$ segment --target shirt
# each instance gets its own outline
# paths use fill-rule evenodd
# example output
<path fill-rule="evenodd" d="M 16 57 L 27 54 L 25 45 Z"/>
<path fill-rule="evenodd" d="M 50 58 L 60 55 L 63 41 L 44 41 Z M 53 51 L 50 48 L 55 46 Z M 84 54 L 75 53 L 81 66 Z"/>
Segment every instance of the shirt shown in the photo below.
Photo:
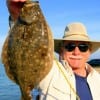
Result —
<path fill-rule="evenodd" d="M 92 97 L 91 92 L 89 86 L 87 82 L 87 78 L 85 77 L 80 76 L 75 74 L 76 84 L 76 90 L 80 98 L 80 100 L 93 100 Z"/>

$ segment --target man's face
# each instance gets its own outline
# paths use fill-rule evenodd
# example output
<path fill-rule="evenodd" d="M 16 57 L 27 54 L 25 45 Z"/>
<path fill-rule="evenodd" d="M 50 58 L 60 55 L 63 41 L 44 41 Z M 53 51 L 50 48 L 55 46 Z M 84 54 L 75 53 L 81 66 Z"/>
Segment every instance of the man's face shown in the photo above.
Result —
<path fill-rule="evenodd" d="M 73 41 L 64 41 L 64 44 L 63 44 L 61 56 L 63 57 L 63 59 L 67 61 L 72 68 L 73 69 L 75 69 L 85 67 L 85 63 L 86 63 L 90 55 L 90 47 L 89 43 L 85 42 Z"/>

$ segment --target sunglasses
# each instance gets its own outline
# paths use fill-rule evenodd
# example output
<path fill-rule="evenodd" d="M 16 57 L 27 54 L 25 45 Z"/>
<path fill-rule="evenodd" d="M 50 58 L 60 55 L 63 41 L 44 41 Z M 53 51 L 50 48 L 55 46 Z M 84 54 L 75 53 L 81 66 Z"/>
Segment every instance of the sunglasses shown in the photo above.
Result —
<path fill-rule="evenodd" d="M 87 43 L 88 44 L 84 43 L 81 43 L 77 45 L 78 44 L 73 43 L 69 43 L 63 47 L 65 48 L 65 49 L 70 52 L 74 50 L 75 50 L 76 47 L 78 47 L 81 52 L 86 52 L 89 48 L 89 44 Z"/>

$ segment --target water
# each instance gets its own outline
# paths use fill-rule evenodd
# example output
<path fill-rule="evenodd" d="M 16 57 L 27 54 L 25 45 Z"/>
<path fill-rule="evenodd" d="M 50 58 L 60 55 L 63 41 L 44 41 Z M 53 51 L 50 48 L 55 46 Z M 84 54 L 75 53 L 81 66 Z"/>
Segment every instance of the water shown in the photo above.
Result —
<path fill-rule="evenodd" d="M 0 100 L 20 100 L 20 96 L 21 94 L 20 93 L 19 86 L 17 85 L 8 78 L 5 72 L 3 64 L 0 63 Z"/>

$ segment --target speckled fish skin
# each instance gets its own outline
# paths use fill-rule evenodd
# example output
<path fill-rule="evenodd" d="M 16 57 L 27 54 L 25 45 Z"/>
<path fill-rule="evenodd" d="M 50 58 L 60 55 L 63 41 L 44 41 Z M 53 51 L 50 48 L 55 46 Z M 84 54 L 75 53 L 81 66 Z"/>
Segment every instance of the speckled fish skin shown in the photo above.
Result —
<path fill-rule="evenodd" d="M 2 54 L 2 58 L 5 68 L 7 74 L 9 78 L 15 82 L 20 86 L 20 88 L 22 95 L 22 100 L 31 100 L 32 98 L 30 94 L 30 92 L 33 88 L 37 86 L 40 81 L 48 74 L 52 66 L 53 62 L 54 43 L 51 30 L 50 29 L 40 8 L 39 2 L 35 1 L 27 1 L 24 5 L 22 9 L 18 20 L 15 24 L 13 28 L 10 30 L 9 35 L 6 40 L 3 47 Z"/>

